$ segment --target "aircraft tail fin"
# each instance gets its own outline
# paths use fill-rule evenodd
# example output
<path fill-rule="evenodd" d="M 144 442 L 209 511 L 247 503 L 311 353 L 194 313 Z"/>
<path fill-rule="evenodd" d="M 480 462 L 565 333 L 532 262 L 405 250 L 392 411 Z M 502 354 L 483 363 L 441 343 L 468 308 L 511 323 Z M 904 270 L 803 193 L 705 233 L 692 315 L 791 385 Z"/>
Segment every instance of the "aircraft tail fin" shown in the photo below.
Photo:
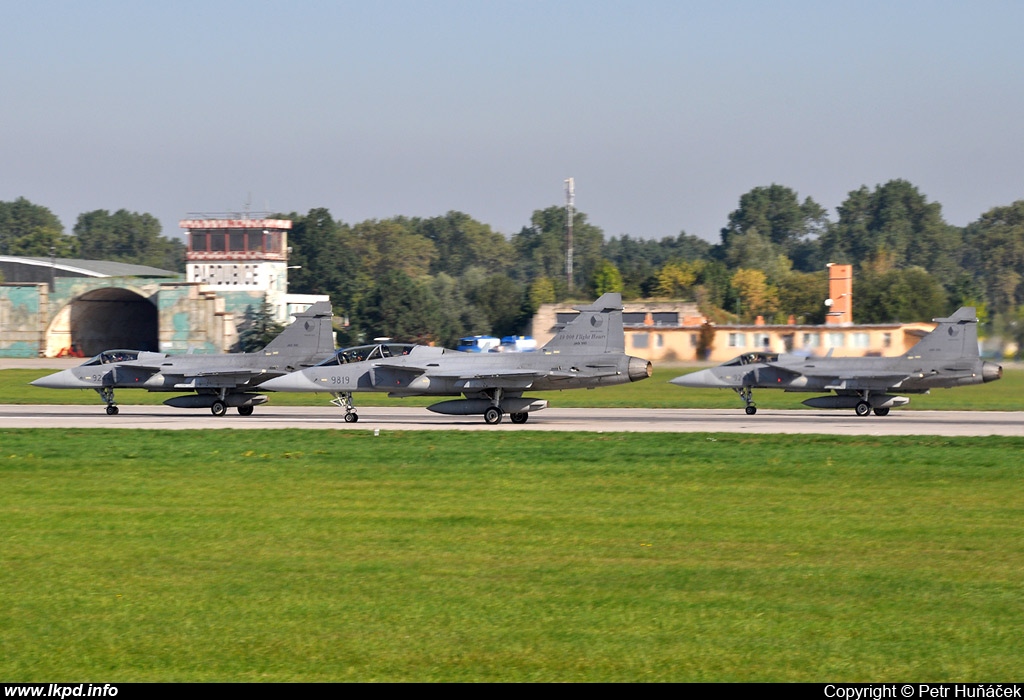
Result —
<path fill-rule="evenodd" d="M 568 352 L 623 353 L 625 344 L 622 313 L 623 307 L 620 293 L 606 293 L 591 304 L 574 307 L 580 313 L 558 329 L 555 336 L 540 350 L 544 352 Z"/>
<path fill-rule="evenodd" d="M 977 331 L 978 321 L 974 307 L 962 307 L 948 318 L 937 318 L 932 320 L 938 324 L 932 332 L 925 336 L 904 355 L 904 359 L 931 359 L 936 360 L 979 359 L 978 335 Z"/>
<path fill-rule="evenodd" d="M 320 355 L 328 355 L 335 351 L 334 334 L 332 323 L 333 311 L 330 302 L 322 301 L 314 304 L 305 311 L 294 314 L 295 321 L 289 325 L 263 349 L 262 353 L 287 352 L 294 354 Z"/>

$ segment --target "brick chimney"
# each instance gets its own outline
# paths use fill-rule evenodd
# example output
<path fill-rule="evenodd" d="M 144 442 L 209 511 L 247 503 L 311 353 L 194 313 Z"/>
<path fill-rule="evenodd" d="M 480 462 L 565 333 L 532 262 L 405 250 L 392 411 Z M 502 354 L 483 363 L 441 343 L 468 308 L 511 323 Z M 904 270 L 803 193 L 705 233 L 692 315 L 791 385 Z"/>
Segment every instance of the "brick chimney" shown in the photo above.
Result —
<path fill-rule="evenodd" d="M 826 316 L 826 325 L 849 325 L 853 324 L 852 309 L 852 265 L 847 265 L 828 263 L 827 267 L 829 272 L 829 298 L 826 302 L 828 309 Z"/>

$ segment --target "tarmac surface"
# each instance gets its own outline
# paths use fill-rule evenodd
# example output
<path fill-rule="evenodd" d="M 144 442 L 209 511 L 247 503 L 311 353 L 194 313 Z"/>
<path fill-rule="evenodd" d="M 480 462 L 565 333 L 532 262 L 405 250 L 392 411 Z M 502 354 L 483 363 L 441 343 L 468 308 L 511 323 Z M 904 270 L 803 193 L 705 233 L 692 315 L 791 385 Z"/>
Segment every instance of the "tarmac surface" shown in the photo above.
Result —
<path fill-rule="evenodd" d="M 852 410 L 823 411 L 813 410 L 761 410 L 749 417 L 742 410 L 666 409 L 601 409 L 551 408 L 531 414 L 527 425 L 514 425 L 508 419 L 497 425 L 486 425 L 481 416 L 448 416 L 435 414 L 418 407 L 360 407 L 358 423 L 345 423 L 342 410 L 329 407 L 288 407 L 260 406 L 251 416 L 243 417 L 232 411 L 222 417 L 213 417 L 207 409 L 186 410 L 163 406 L 121 405 L 119 416 L 106 416 L 103 406 L 37 405 L 0 405 L 0 428 L 251 429 L 442 430 L 633 432 L 708 433 L 822 434 L 841 435 L 1024 436 L 1024 412 L 938 411 L 893 410 L 888 416 L 857 417 Z"/>

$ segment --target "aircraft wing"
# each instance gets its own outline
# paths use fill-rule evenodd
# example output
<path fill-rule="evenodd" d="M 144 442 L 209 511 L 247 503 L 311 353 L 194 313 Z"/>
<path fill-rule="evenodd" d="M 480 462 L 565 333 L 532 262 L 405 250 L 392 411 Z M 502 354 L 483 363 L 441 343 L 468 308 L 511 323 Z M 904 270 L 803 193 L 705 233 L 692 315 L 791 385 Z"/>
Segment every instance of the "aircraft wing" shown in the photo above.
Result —
<path fill-rule="evenodd" d="M 549 374 L 532 370 L 506 370 L 490 372 L 465 372 L 439 373 L 431 372 L 429 376 L 455 380 L 462 390 L 503 389 L 529 389 L 536 380 Z"/>
<path fill-rule="evenodd" d="M 829 376 L 828 384 L 824 388 L 837 391 L 850 390 L 886 390 L 898 388 L 901 383 L 915 375 L 904 373 L 895 373 L 881 374 L 868 371 L 861 371 Z"/>
<path fill-rule="evenodd" d="M 374 365 L 375 368 L 398 372 L 402 372 L 416 376 L 426 373 L 428 368 L 409 364 L 391 364 L 382 362 Z"/>
<path fill-rule="evenodd" d="M 270 370 L 263 368 L 230 368 L 232 369 L 197 371 L 175 371 L 171 369 L 167 369 L 163 376 L 177 388 L 182 389 L 219 388 L 233 388 L 246 383 L 258 377 L 264 380 L 288 374 L 288 370 Z"/>
<path fill-rule="evenodd" d="M 249 377 L 265 373 L 271 373 L 275 376 L 293 371 L 292 367 L 279 370 L 269 370 L 265 368 L 228 367 L 209 369 L 204 369 L 200 367 L 176 366 L 165 361 L 163 362 L 147 362 L 133 361 L 129 363 L 116 363 L 109 366 L 120 372 L 133 371 L 153 373 L 160 373 L 166 376 L 179 376 L 187 378 L 197 377 L 226 376 Z"/>
<path fill-rule="evenodd" d="M 914 372 L 874 369 L 866 367 L 862 369 L 851 367 L 844 368 L 828 367 L 817 368 L 805 365 L 789 366 L 783 363 L 772 362 L 767 365 L 774 371 L 784 376 L 795 377 L 801 376 L 813 379 L 824 380 L 828 383 L 825 388 L 834 390 L 883 389 L 897 388 L 904 380 L 921 377 L 921 372 Z"/>
<path fill-rule="evenodd" d="M 291 370 L 274 370 L 263 368 L 232 368 L 232 369 L 186 372 L 180 372 L 181 375 L 189 378 L 194 377 L 227 377 L 246 378 L 263 374 L 278 376 L 289 372 Z M 168 374 L 176 374 L 173 372 L 168 372 Z"/>
<path fill-rule="evenodd" d="M 827 367 L 789 366 L 785 364 L 772 362 L 766 364 L 765 368 L 756 370 L 759 383 L 769 385 L 777 382 L 786 383 L 801 377 L 824 382 L 822 389 L 838 391 L 859 391 L 864 390 L 883 391 L 898 388 L 905 380 L 922 377 L 920 372 L 902 372 L 890 370 Z"/>
<path fill-rule="evenodd" d="M 547 372 L 541 375 L 553 380 L 583 378 L 591 379 L 609 376 L 617 376 L 622 374 L 621 370 L 615 366 L 599 366 L 587 365 L 585 369 L 580 371 L 560 370 Z"/>

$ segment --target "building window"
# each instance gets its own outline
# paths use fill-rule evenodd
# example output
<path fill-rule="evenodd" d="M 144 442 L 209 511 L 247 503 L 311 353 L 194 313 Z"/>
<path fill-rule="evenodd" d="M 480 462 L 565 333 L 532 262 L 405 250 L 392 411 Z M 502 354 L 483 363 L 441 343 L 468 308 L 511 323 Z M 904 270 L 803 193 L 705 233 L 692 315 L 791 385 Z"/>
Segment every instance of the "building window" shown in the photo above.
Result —
<path fill-rule="evenodd" d="M 755 333 L 753 340 L 755 348 L 765 350 L 769 348 L 770 344 L 769 335 L 765 333 Z"/>
<path fill-rule="evenodd" d="M 654 325 L 659 326 L 679 326 L 678 312 L 656 312 L 651 314 Z"/>
<path fill-rule="evenodd" d="M 746 347 L 746 333 L 729 333 L 728 337 L 728 341 L 729 347 Z"/>
<path fill-rule="evenodd" d="M 694 333 L 691 333 L 689 337 L 690 337 L 690 346 L 696 348 L 698 344 L 698 335 Z"/>
<path fill-rule="evenodd" d="M 845 347 L 845 334 L 837 332 L 831 332 L 826 334 L 826 343 L 828 347 L 839 348 Z"/>
<path fill-rule="evenodd" d="M 820 335 L 817 333 L 802 333 L 802 347 L 811 349 L 820 347 Z"/>
<path fill-rule="evenodd" d="M 664 347 L 664 334 L 656 334 L 655 339 L 655 347 L 660 348 Z"/>
<path fill-rule="evenodd" d="M 870 345 L 870 337 L 868 332 L 856 332 L 851 335 L 852 347 L 860 349 L 867 349 Z"/>
<path fill-rule="evenodd" d="M 624 325 L 644 325 L 646 320 L 646 313 L 642 312 L 623 312 L 623 321 Z"/>
<path fill-rule="evenodd" d="M 883 335 L 882 343 L 884 348 L 890 348 L 892 345 L 892 334 L 886 331 Z"/>
<path fill-rule="evenodd" d="M 637 333 L 632 336 L 632 341 L 634 349 L 646 349 L 648 346 L 648 335 L 645 333 Z"/>

